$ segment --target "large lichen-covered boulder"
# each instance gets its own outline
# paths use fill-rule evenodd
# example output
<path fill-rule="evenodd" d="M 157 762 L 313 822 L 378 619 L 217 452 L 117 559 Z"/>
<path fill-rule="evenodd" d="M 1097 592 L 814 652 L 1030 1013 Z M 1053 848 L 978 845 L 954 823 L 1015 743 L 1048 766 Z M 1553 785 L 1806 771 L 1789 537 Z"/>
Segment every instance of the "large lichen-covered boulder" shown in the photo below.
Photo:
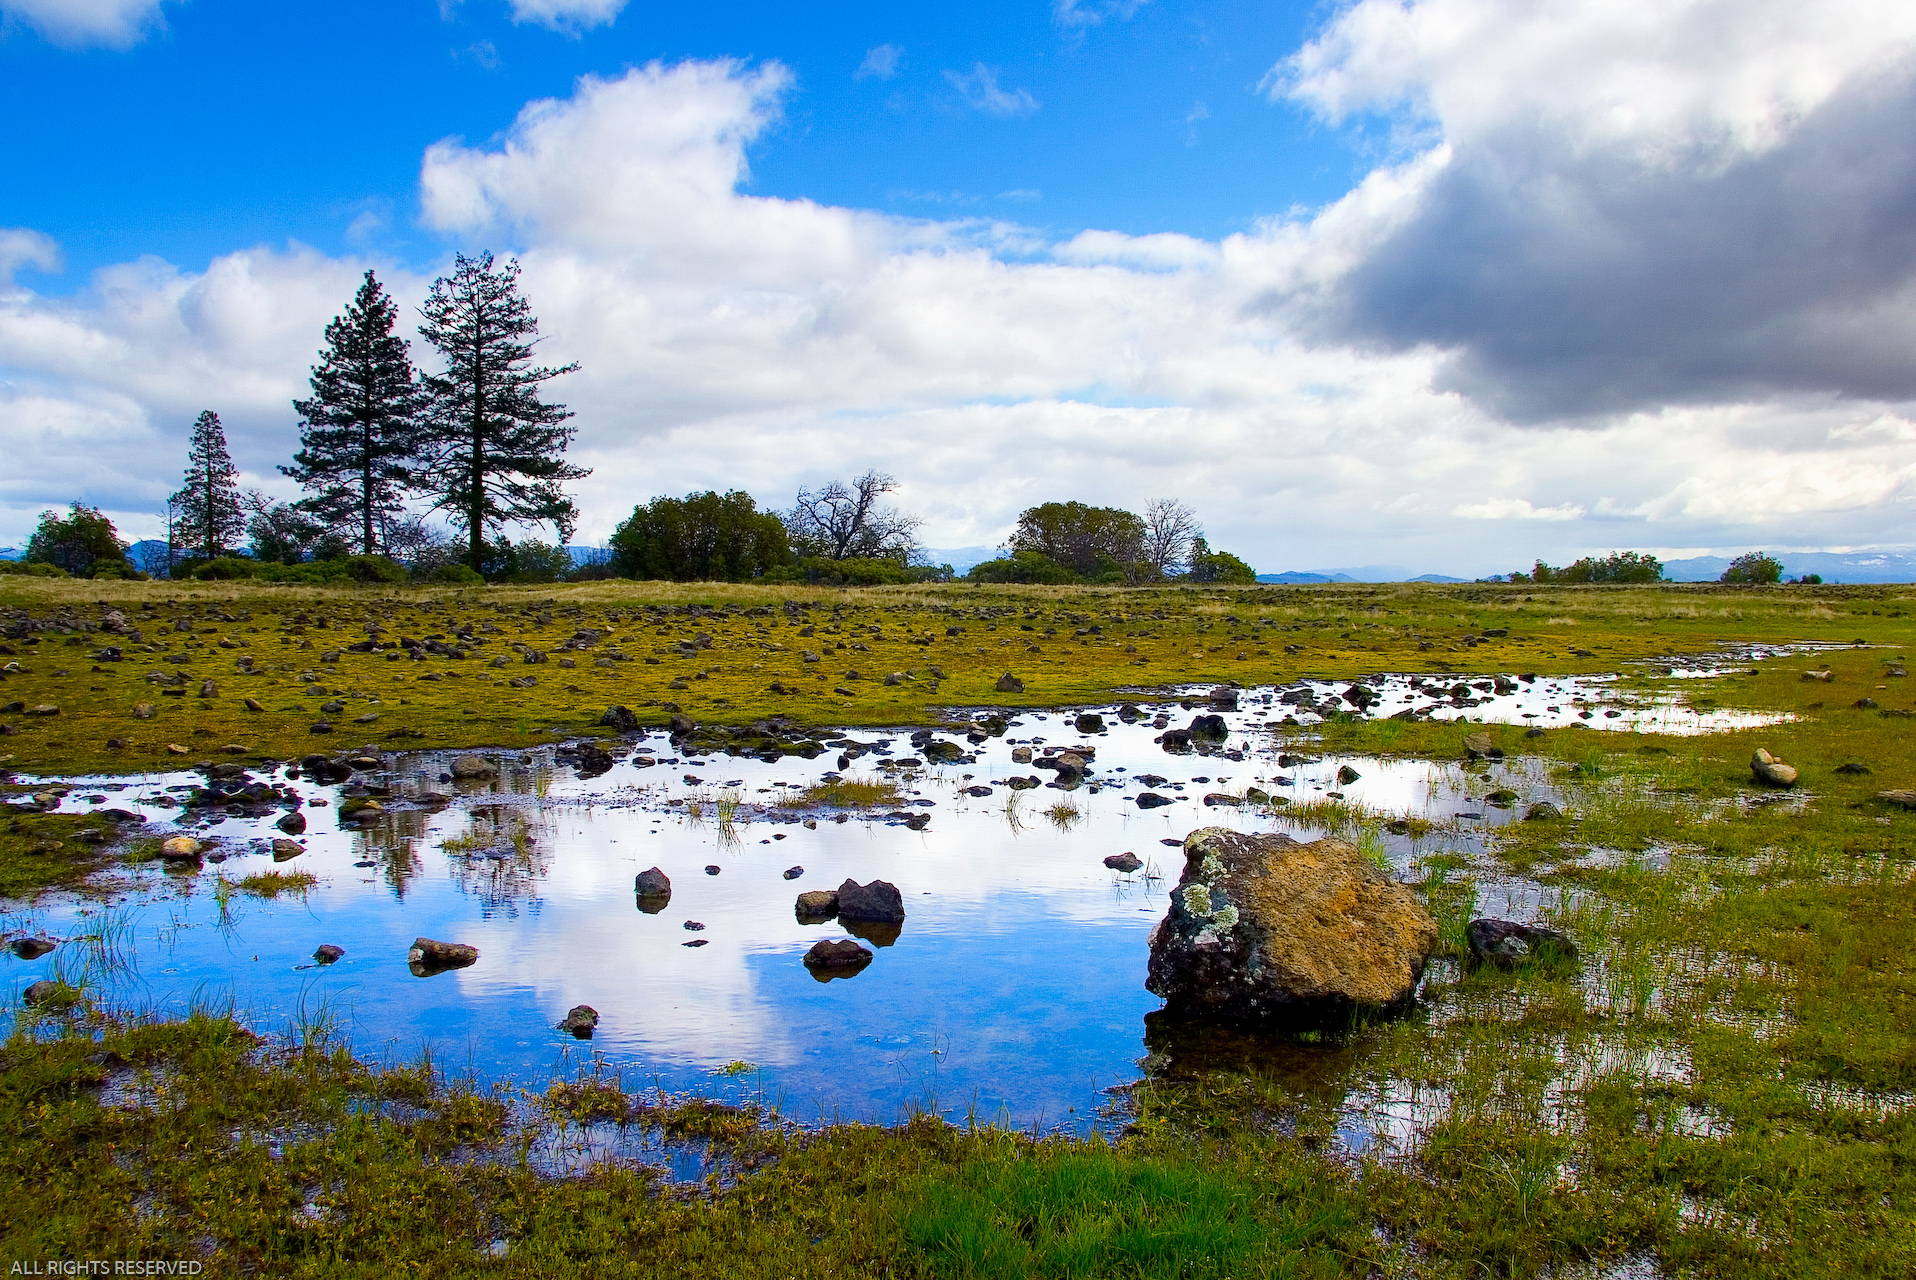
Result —
<path fill-rule="evenodd" d="M 1256 834 L 1207 827 L 1192 833 L 1184 843 L 1186 863 L 1167 913 L 1151 934 L 1147 988 L 1180 1012 L 1231 1020 L 1333 1021 L 1358 1013 L 1387 1011 L 1408 1002 L 1437 938 L 1436 924 L 1411 893 L 1349 843 L 1327 838 L 1306 845 L 1281 834 Z"/>

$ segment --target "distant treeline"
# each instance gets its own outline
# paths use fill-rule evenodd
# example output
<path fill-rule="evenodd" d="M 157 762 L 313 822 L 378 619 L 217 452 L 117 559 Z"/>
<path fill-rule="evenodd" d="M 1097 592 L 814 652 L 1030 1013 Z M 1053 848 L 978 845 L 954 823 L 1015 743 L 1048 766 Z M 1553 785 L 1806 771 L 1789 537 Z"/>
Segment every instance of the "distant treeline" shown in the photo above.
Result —
<path fill-rule="evenodd" d="M 1486 580 L 1516 583 L 1603 584 L 1653 583 L 1666 580 L 1663 566 L 1656 556 L 1636 552 L 1613 552 L 1607 556 L 1582 558 L 1560 569 L 1537 560 L 1530 571 L 1514 571 L 1505 576 Z M 1727 584 L 1776 584 L 1783 580 L 1783 567 L 1780 561 L 1761 553 L 1750 553 L 1734 558 L 1718 580 Z M 1809 574 L 1795 580 L 1798 584 L 1821 584 L 1821 575 Z"/>
<path fill-rule="evenodd" d="M 296 502 L 278 502 L 240 486 L 218 414 L 206 409 L 193 424 L 183 485 L 168 501 L 163 551 L 134 563 L 108 517 L 84 503 L 44 514 L 21 562 L 0 562 L 0 572 L 103 577 L 180 577 L 308 582 L 543 582 L 613 578 L 865 585 L 951 580 L 950 566 L 928 564 L 916 537 L 923 520 L 886 503 L 898 482 L 879 471 L 798 493 L 790 510 L 764 509 L 747 493 L 708 491 L 641 503 L 582 564 L 565 544 L 579 517 L 562 484 L 590 473 L 563 461 L 573 433 L 565 406 L 542 401 L 541 384 L 578 369 L 531 364 L 538 325 L 518 287 L 518 264 L 455 256 L 455 270 L 432 283 L 418 331 L 446 366 L 439 375 L 414 371 L 408 341 L 393 332 L 399 311 L 370 270 L 348 307 L 328 325 L 307 398 L 295 400 L 300 447 L 283 471 L 305 490 Z M 1236 556 L 1211 550 L 1193 510 L 1169 498 L 1152 503 L 1143 515 L 1075 502 L 1050 502 L 1024 511 L 1002 557 L 971 569 L 970 580 L 1049 583 L 1252 582 L 1254 571 Z M 507 539 L 505 528 L 543 525 L 553 528 L 557 540 Z M 449 521 L 454 537 L 428 523 L 434 513 Z"/>

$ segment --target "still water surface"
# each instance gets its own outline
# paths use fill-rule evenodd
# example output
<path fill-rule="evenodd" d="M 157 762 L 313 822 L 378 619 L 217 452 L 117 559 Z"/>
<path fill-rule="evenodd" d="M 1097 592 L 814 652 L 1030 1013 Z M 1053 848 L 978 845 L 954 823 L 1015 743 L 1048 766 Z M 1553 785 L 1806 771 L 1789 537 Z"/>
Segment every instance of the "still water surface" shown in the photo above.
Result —
<path fill-rule="evenodd" d="M 798 791 L 837 770 L 839 745 L 814 760 L 684 756 L 663 734 L 628 738 L 611 770 L 588 777 L 549 749 L 487 753 L 503 770 L 496 780 L 452 783 L 447 752 L 391 755 L 344 787 L 264 768 L 251 775 L 297 793 L 309 822 L 298 857 L 276 862 L 268 844 L 281 809 L 185 818 L 176 798 L 205 780 L 195 773 L 71 780 L 61 810 L 120 807 L 214 841 L 203 865 L 145 872 L 135 890 L 111 909 L 58 903 L 0 920 L 9 932 L 122 934 L 127 964 L 89 974 L 115 1002 L 170 1011 L 229 1000 L 249 1023 L 269 1032 L 326 1009 L 359 1053 L 404 1061 L 428 1046 L 441 1066 L 533 1086 L 597 1054 L 631 1086 L 753 1092 L 797 1119 L 891 1120 L 913 1107 L 1031 1125 L 1084 1123 L 1141 1070 L 1146 1016 L 1161 1004 L 1143 988 L 1148 935 L 1182 866 L 1177 844 L 1199 825 L 1321 834 L 1282 808 L 1203 802 L 1255 786 L 1299 805 L 1333 796 L 1388 816 L 1430 817 L 1442 825 L 1419 841 L 1378 828 L 1374 836 L 1401 873 L 1437 849 L 1481 858 L 1485 831 L 1518 818 L 1531 801 L 1559 798 L 1535 759 L 1480 763 L 1283 756 L 1268 726 L 1320 720 L 1348 681 L 1242 691 L 1223 740 L 1187 753 L 1166 750 L 1152 714 L 1179 728 L 1209 707 L 1145 702 L 1146 719 L 1126 725 L 1105 705 L 1103 731 L 1079 733 L 1074 712 L 1014 715 L 1001 737 L 938 734 L 967 753 L 958 763 L 890 768 L 922 754 L 903 732 L 858 730 L 830 741 L 866 747 L 845 774 L 898 779 L 905 803 L 865 815 L 793 806 Z M 1619 694 L 1602 679 L 1545 679 L 1458 695 L 1391 677 L 1372 680 L 1371 716 L 1434 705 L 1433 718 L 1693 733 L 1751 719 Z M 901 889 L 908 918 L 896 937 L 868 937 L 876 959 L 852 978 L 820 982 L 800 962 L 813 941 L 847 935 L 838 922 L 802 923 L 792 911 L 797 892 L 886 879 Z M 1055 776 L 1012 758 L 1014 750 L 1091 747 L 1093 768 L 1079 787 L 1011 790 L 1007 778 Z M 1487 913 L 1534 918 L 1546 891 L 1485 868 L 1480 904 Z M 416 935 L 478 946 L 474 966 L 416 978 L 405 955 Z M 311 872 L 319 882 L 303 899 L 221 894 L 221 883 L 271 869 Z M 78 973 L 89 949 L 73 940 L 42 961 L 5 960 L 0 976 L 12 993 L 55 970 Z M 387 788 L 390 812 L 362 830 L 335 817 L 352 784 Z M 651 913 L 633 895 L 634 874 L 656 865 L 672 879 L 670 905 Z M 602 1015 L 589 1045 L 554 1029 L 569 1008 L 583 1002 Z M 1128 850 L 1146 862 L 1134 876 L 1108 871 L 1101 859 Z M 321 943 L 345 948 L 338 964 L 311 963 Z M 1489 806 L 1482 797 L 1503 788 L 1519 799 Z M 1171 803 L 1139 808 L 1147 789 Z"/>

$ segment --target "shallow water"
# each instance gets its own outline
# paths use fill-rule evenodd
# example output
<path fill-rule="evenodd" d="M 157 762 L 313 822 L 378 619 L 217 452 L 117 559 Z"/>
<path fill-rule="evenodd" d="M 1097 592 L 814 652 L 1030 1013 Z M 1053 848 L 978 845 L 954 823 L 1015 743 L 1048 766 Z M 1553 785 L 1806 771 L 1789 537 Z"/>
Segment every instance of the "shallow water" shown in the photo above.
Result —
<path fill-rule="evenodd" d="M 1321 834 L 1283 809 L 1203 803 L 1256 785 L 1295 803 L 1332 798 L 1388 816 L 1419 815 L 1443 824 L 1420 841 L 1376 829 L 1374 837 L 1400 871 L 1432 851 L 1482 852 L 1482 832 L 1517 818 L 1531 801 L 1558 798 L 1535 760 L 1471 765 L 1411 760 L 1282 756 L 1265 725 L 1300 712 L 1280 699 L 1303 687 L 1327 699 L 1345 684 L 1245 691 L 1224 742 L 1197 752 L 1167 752 L 1151 720 L 1123 725 L 1107 705 L 1104 731 L 1079 734 L 1073 712 L 1015 715 L 1004 735 L 973 744 L 940 732 L 972 754 L 960 763 L 899 769 L 880 766 L 917 754 L 905 733 L 856 730 L 841 740 L 870 747 L 846 773 L 898 778 L 906 795 L 895 816 L 800 811 L 781 804 L 836 766 L 838 747 L 814 760 L 682 756 L 662 733 L 631 739 L 611 770 L 590 778 L 545 750 L 486 754 L 504 765 L 498 780 L 455 784 L 444 775 L 452 753 L 404 753 L 354 780 L 387 786 L 393 811 L 361 831 L 335 817 L 346 788 L 263 768 L 251 776 L 295 791 L 309 820 L 301 855 L 276 864 L 267 842 L 283 809 L 186 815 L 170 801 L 205 780 L 195 772 L 70 782 L 61 810 L 114 806 L 215 841 L 204 865 L 144 871 L 138 889 L 110 909 L 57 903 L 0 922 L 7 929 L 73 939 L 39 962 L 0 961 L 13 1010 L 24 985 L 57 969 L 89 975 L 115 1002 L 170 1011 L 226 1000 L 261 1030 L 333 1018 L 359 1053 L 407 1060 L 428 1045 L 441 1066 L 534 1087 L 596 1055 L 636 1087 L 761 1097 L 795 1119 L 893 1119 L 912 1109 L 1031 1125 L 1091 1123 L 1115 1087 L 1137 1079 L 1156 998 L 1143 989 L 1148 936 L 1181 867 L 1181 839 L 1199 825 Z M 908 916 L 897 937 L 869 936 L 875 960 L 849 980 L 818 981 L 800 961 L 812 942 L 847 931 L 794 917 L 795 894 L 850 879 L 896 883 Z M 1620 717 L 1605 681 L 1542 680 L 1442 714 L 1548 725 L 1578 720 L 1612 728 L 1677 711 L 1629 702 Z M 1010 791 L 1005 778 L 1053 776 L 1010 759 L 1014 748 L 1093 747 L 1086 786 Z M 418 934 L 479 947 L 477 964 L 423 978 L 409 971 L 405 952 Z M 223 883 L 275 868 L 319 877 L 308 896 L 269 901 L 223 892 Z M 1508 877 L 1479 885 L 1480 911 L 1533 919 L 1547 899 L 1536 884 Z M 672 879 L 670 906 L 651 914 L 634 898 L 633 875 L 656 864 Z M 589 1045 L 554 1029 L 569 1007 L 584 1002 L 602 1015 Z M 1424 692 L 1397 678 L 1374 681 L 1373 716 Z M 1133 877 L 1106 870 L 1101 858 L 1130 850 L 1146 862 Z M 322 968 L 310 959 L 322 942 L 346 948 L 343 960 Z M 1157 704 L 1174 727 L 1208 710 Z M 1172 803 L 1140 810 L 1146 786 Z M 1518 795 L 1503 807 L 1483 802 L 1496 788 Z M 905 825 L 905 812 L 931 815 L 923 831 Z"/>

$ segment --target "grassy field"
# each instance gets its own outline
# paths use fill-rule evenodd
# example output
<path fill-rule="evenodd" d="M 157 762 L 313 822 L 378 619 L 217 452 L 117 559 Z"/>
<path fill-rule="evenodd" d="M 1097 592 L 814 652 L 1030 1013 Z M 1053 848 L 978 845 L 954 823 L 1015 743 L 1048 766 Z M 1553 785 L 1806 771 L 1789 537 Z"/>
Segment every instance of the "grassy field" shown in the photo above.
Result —
<path fill-rule="evenodd" d="M 11 620 L 66 621 L 9 639 L 2 699 L 60 706 L 59 716 L 1 715 L 16 771 L 128 770 L 358 746 L 516 745 L 587 733 L 607 704 L 731 723 L 781 712 L 807 724 L 912 724 L 957 707 L 1072 704 L 1163 684 L 1410 672 L 1630 672 L 1628 683 L 1708 706 L 1789 714 L 1786 724 L 1697 738 L 1487 726 L 1507 752 L 1536 757 L 1567 797 L 1563 820 L 1511 824 L 1479 864 L 1429 846 L 1415 873 L 1446 940 L 1412 1017 L 1335 1033 L 1261 1034 L 1151 1024 L 1151 1065 L 1114 1143 L 915 1122 L 801 1131 L 751 1109 L 636 1093 L 591 1073 L 534 1095 L 486 1095 L 423 1064 L 357 1062 L 316 1009 L 291 1036 L 262 1041 L 217 1010 L 171 1022 L 93 1006 L 83 984 L 23 1020 L 0 1057 L 0 1215 L 5 1258 L 201 1257 L 212 1274 L 899 1276 L 1909 1276 L 1916 1266 L 1916 815 L 1874 797 L 1916 783 L 1905 650 L 1912 637 L 1909 588 L 1311 587 L 1192 591 L 945 587 L 844 592 L 629 584 L 408 595 L 37 581 L 7 588 Z M 1550 891 L 1543 915 L 1578 941 L 1582 963 L 1497 971 L 1459 965 L 1461 929 L 1484 875 L 1521 875 Z M 17 898 L 110 876 L 117 847 L 79 838 L 86 821 L 23 816 L 0 839 L 0 893 Z M 704 1153 L 716 1175 L 704 1190 L 665 1186 L 646 1168 L 550 1159 L 588 1134 L 633 1133 Z M 1308 748 L 1457 760 L 1456 726 L 1351 719 L 1297 735 Z M 1715 679 L 1673 681 L 1636 659 L 1796 640 L 1846 646 L 1754 662 Z M 348 643 L 458 638 L 470 656 L 396 660 Z M 1762 745 L 1802 770 L 1788 794 L 1753 787 L 1747 762 Z M 113 606 L 143 638 L 86 632 Z M 1022 696 L 992 689 L 1007 670 L 1026 683 Z"/>

